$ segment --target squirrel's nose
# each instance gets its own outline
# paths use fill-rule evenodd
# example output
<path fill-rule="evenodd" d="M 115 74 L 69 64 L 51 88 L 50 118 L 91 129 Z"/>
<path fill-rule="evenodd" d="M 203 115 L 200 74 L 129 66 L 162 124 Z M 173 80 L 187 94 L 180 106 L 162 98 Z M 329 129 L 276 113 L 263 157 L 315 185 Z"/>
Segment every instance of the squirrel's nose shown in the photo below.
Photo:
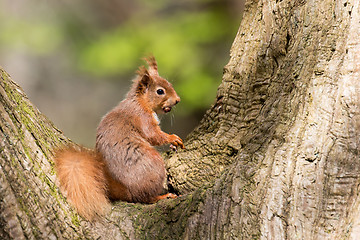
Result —
<path fill-rule="evenodd" d="M 175 105 L 179 103 L 180 101 L 180 97 L 177 97 L 175 101 Z"/>

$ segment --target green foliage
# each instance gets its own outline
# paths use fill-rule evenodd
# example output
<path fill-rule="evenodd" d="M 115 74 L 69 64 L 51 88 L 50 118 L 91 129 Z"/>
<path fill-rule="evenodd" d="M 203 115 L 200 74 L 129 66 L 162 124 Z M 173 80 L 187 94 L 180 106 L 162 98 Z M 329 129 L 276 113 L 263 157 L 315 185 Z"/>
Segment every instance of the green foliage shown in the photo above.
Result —
<path fill-rule="evenodd" d="M 128 5 L 129 11 L 127 17 L 110 26 L 107 21 L 101 22 L 97 17 L 104 13 L 90 8 L 95 5 L 91 2 L 84 1 L 85 7 L 81 4 L 77 5 L 57 4 L 42 5 L 33 9 L 29 15 L 16 14 L 12 15 L 6 14 L 6 8 L 0 8 L 0 51 L 20 51 L 30 55 L 60 58 L 60 53 L 75 73 L 80 71 L 83 76 L 92 75 L 99 80 L 116 79 L 129 79 L 129 75 L 133 75 L 139 65 L 144 64 L 140 58 L 153 54 L 158 61 L 160 74 L 170 80 L 174 85 L 182 99 L 184 112 L 188 113 L 209 107 L 215 96 L 217 87 L 221 80 L 222 68 L 226 63 L 230 46 L 232 42 L 239 24 L 240 18 L 229 13 L 231 7 L 228 3 L 218 0 L 200 0 L 175 2 L 166 0 L 147 1 L 143 0 L 137 0 Z M 106 26 L 106 31 L 102 29 L 102 24 Z M 5 4 L 0 2 L 0 7 Z"/>
<path fill-rule="evenodd" d="M 183 11 L 155 18 L 142 18 L 135 16 L 125 24 L 104 34 L 96 41 L 86 46 L 82 51 L 79 63 L 81 69 L 101 77 L 114 76 L 136 71 L 137 66 L 141 63 L 139 59 L 152 53 L 158 60 L 160 74 L 165 75 L 171 81 L 175 81 L 175 86 L 188 110 L 195 110 L 206 107 L 211 104 L 216 93 L 216 89 L 221 79 L 221 70 L 224 65 L 230 44 L 235 34 L 235 30 L 238 26 L 236 22 L 228 17 L 224 11 L 213 10 L 193 13 Z M 219 45 L 224 53 L 217 55 Z"/>
<path fill-rule="evenodd" d="M 62 29 L 54 27 L 53 23 L 45 21 L 24 21 L 23 19 L 15 18 L 11 16 L 7 16 L 6 19 L 0 17 L 0 21 L 2 21 L 1 27 L 0 42 L 1 46 L 5 46 L 16 49 L 28 52 L 32 54 L 43 55 L 47 54 L 52 51 L 57 47 L 58 47 L 63 40 Z"/>

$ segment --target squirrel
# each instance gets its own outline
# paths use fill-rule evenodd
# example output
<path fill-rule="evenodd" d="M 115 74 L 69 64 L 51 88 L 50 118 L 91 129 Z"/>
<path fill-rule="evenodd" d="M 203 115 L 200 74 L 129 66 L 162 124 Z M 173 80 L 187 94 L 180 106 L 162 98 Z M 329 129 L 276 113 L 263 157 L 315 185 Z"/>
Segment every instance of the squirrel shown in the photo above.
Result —
<path fill-rule="evenodd" d="M 180 100 L 172 85 L 165 79 L 159 76 L 156 59 L 152 56 L 145 59 L 148 64 L 148 69 L 142 66 L 137 70 L 137 75 L 125 99 L 103 117 L 97 129 L 95 150 L 89 150 L 82 147 L 66 147 L 56 151 L 54 160 L 55 166 L 61 189 L 65 191 L 69 200 L 81 216 L 90 221 L 102 215 L 110 206 L 110 201 L 121 200 L 129 202 L 153 203 L 165 198 L 177 198 L 175 194 L 169 193 L 161 195 L 166 177 L 164 162 L 160 154 L 153 146 L 169 144 L 172 149 L 185 148 L 182 139 L 176 135 L 163 132 L 160 128 L 157 114 L 168 113 Z"/>

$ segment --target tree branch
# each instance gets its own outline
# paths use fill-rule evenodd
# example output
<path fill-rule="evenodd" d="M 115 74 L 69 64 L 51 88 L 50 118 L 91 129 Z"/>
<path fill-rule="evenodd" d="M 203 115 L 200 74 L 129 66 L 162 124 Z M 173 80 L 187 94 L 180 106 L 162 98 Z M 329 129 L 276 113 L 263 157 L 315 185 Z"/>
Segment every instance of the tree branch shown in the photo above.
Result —
<path fill-rule="evenodd" d="M 186 143 L 187 149 L 171 155 L 167 161 L 171 186 L 183 195 L 177 199 L 161 201 L 156 204 L 147 205 L 118 202 L 104 219 L 93 224 L 83 220 L 71 209 L 59 191 L 51 159 L 52 149 L 70 141 L 30 103 L 21 89 L 1 69 L 0 96 L 0 132 L 1 136 L 0 185 L 0 238 L 64 238 L 147 239 L 152 238 L 177 239 L 292 239 L 296 237 L 303 239 L 321 239 L 358 238 L 360 230 L 360 204 L 359 193 L 360 169 L 359 160 L 360 138 L 360 27 L 360 2 L 355 0 L 345 2 L 328 0 L 320 2 L 285 1 L 248 1 L 242 23 L 231 50 L 231 58 L 224 70 L 223 80 L 219 88 L 216 101 L 206 114 L 199 126 L 188 138 Z"/>

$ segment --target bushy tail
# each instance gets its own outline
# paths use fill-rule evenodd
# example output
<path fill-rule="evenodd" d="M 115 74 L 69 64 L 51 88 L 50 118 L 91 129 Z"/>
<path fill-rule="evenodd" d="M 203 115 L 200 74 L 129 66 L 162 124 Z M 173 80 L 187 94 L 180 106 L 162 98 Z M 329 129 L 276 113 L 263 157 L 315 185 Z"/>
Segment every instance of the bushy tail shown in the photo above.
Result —
<path fill-rule="evenodd" d="M 67 198 L 72 204 L 80 215 L 89 220 L 94 220 L 95 216 L 103 215 L 110 206 L 110 203 L 107 197 L 107 184 L 104 169 L 104 164 L 100 157 L 92 151 L 84 149 L 65 148 L 57 151 L 55 158 L 55 162 L 57 174 L 62 190 L 66 192 Z"/>

